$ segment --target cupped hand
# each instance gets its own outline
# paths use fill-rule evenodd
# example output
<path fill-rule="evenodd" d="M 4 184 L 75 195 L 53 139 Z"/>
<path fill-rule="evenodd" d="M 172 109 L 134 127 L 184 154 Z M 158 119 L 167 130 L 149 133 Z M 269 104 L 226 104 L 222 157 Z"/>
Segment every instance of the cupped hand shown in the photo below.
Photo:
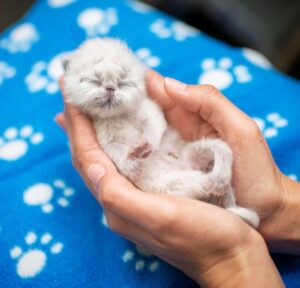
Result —
<path fill-rule="evenodd" d="M 276 270 L 273 265 L 263 241 L 259 234 L 235 215 L 221 208 L 203 202 L 166 195 L 148 194 L 137 189 L 125 178 L 120 175 L 115 167 L 99 146 L 91 121 L 76 108 L 65 103 L 65 111 L 57 116 L 56 120 L 65 130 L 69 138 L 73 164 L 105 211 L 107 221 L 112 230 L 161 258 L 184 272 L 205 287 L 234 287 L 234 283 L 245 283 L 250 283 L 248 277 L 254 272 L 250 267 L 257 269 L 268 269 L 264 275 L 268 275 L 268 282 L 274 280 L 274 287 L 281 287 L 281 281 Z M 239 275 L 238 280 L 235 275 Z"/>
<path fill-rule="evenodd" d="M 267 240 L 271 242 L 277 238 L 282 226 L 286 224 L 285 220 L 280 217 L 285 205 L 287 194 L 285 185 L 289 180 L 280 172 L 275 163 L 266 142 L 254 120 L 237 108 L 214 87 L 210 85 L 200 85 L 190 86 L 170 78 L 166 79 L 154 71 L 149 71 L 147 78 L 147 87 L 149 96 L 156 100 L 163 109 L 169 124 L 179 131 L 184 139 L 193 140 L 203 137 L 220 137 L 232 148 L 234 157 L 233 170 L 233 182 L 238 204 L 255 210 L 261 218 L 260 231 Z"/>

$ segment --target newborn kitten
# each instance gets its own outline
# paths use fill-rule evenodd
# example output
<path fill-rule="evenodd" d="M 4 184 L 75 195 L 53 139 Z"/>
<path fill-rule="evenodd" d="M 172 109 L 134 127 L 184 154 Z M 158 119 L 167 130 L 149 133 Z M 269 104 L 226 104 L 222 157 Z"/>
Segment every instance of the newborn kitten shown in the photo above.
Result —
<path fill-rule="evenodd" d="M 231 185 L 232 167 L 232 152 L 225 142 L 219 139 L 203 139 L 190 143 L 183 140 L 177 132 L 167 125 L 163 112 L 156 103 L 147 97 L 144 80 L 146 68 L 134 55 L 124 43 L 115 39 L 106 38 L 102 39 L 88 40 L 72 54 L 65 62 L 65 74 L 64 83 L 68 102 L 77 106 L 92 119 L 97 134 L 97 138 L 101 146 L 115 164 L 119 171 L 143 191 L 154 193 L 166 193 L 206 201 L 228 209 L 255 227 L 259 225 L 259 218 L 255 212 L 236 205 L 233 189 Z"/>

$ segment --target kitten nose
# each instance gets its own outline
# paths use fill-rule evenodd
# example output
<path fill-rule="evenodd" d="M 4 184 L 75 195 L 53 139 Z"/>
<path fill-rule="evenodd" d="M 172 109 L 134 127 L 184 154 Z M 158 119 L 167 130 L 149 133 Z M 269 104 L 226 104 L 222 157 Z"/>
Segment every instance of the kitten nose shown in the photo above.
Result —
<path fill-rule="evenodd" d="M 115 91 L 115 89 L 111 87 L 107 87 L 106 90 L 106 91 L 111 93 Z"/>
<path fill-rule="evenodd" d="M 106 96 L 110 98 L 112 98 L 114 95 L 115 88 L 111 87 L 107 87 L 105 88 L 106 90 Z"/>

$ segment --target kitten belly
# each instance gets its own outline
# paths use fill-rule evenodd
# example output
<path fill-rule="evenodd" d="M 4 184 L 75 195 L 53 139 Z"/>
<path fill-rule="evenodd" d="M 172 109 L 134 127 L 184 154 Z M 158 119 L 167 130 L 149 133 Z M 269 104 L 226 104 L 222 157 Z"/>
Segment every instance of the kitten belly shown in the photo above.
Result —
<path fill-rule="evenodd" d="M 158 151 L 152 153 L 149 157 L 140 161 L 140 173 L 138 178 L 134 179 L 134 183 L 137 187 L 146 192 L 157 193 L 168 193 L 164 183 L 159 180 L 162 176 L 166 176 L 171 173 L 175 170 L 177 171 L 190 169 L 189 165 L 181 162 L 176 156 L 171 153 L 169 154 L 164 151 Z"/>

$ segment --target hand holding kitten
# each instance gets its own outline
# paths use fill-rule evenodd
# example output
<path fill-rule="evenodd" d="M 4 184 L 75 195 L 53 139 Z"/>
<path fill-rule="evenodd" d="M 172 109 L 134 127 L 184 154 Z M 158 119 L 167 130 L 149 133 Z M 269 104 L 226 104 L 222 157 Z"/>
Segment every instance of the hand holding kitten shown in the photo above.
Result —
<path fill-rule="evenodd" d="M 252 286 L 259 287 L 284 287 L 269 255 L 265 245 L 258 233 L 240 219 L 223 209 L 203 202 L 166 195 L 147 194 L 135 188 L 132 184 L 119 174 L 112 163 L 100 148 L 92 125 L 88 118 L 70 104 L 65 104 L 65 115 L 59 115 L 57 120 L 66 129 L 70 142 L 73 161 L 75 166 L 105 210 L 108 223 L 112 229 L 140 246 L 144 246 L 153 253 L 180 269 L 205 287 L 234 287 L 238 285 L 244 287 Z M 210 124 L 198 114 L 198 110 L 190 113 L 185 107 L 189 105 L 189 99 L 193 100 L 198 99 L 203 106 L 214 109 L 215 101 L 209 104 L 200 97 L 207 92 L 207 87 L 197 86 L 192 91 L 197 91 L 199 96 L 183 98 L 176 97 L 165 84 L 164 80 L 160 75 L 152 74 L 147 80 L 149 93 L 161 103 L 168 118 L 174 126 L 180 125 L 180 121 L 176 122 L 183 114 L 190 125 L 185 125 L 191 129 L 187 131 L 180 130 L 181 133 L 200 131 L 200 133 L 216 133 Z M 236 109 L 227 99 L 224 103 L 224 111 Z M 273 169 L 273 164 L 269 167 L 258 165 L 256 169 Z M 264 153 L 256 156 L 259 164 L 259 159 L 265 157 Z M 269 204 L 266 200 L 265 205 L 267 211 Z M 244 120 L 239 117 L 233 120 Z M 188 138 L 193 134 L 186 133 Z M 100 164 L 100 172 L 96 169 Z M 260 276 L 253 279 L 253 275 Z M 275 215 L 269 214 L 271 218 Z M 224 97 L 220 95 L 215 97 Z"/>
<path fill-rule="evenodd" d="M 121 174 L 126 177 L 138 188 L 149 193 L 168 194 L 205 201 L 225 208 L 239 216 L 252 226 L 257 228 L 260 220 L 256 212 L 249 207 L 242 207 L 237 205 L 232 185 L 232 152 L 228 145 L 220 137 L 208 139 L 201 137 L 186 142 L 172 126 L 167 124 L 162 110 L 153 100 L 149 98 L 145 89 L 145 78 L 146 68 L 144 64 L 140 62 L 124 41 L 112 38 L 94 38 L 86 41 L 65 59 L 65 68 L 64 83 L 68 102 L 78 107 L 92 119 L 100 146 L 114 163 Z M 183 85 L 177 84 L 179 90 Z M 218 198 L 217 202 L 212 200 Z"/>

